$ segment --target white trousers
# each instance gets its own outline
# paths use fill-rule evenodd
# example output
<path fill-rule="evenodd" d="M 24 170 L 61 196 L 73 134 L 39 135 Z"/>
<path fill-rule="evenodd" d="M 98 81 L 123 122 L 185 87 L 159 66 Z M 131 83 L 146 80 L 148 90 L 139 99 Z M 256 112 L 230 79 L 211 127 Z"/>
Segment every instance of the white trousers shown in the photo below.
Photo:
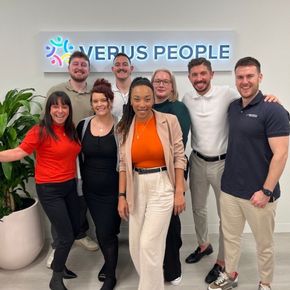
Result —
<path fill-rule="evenodd" d="M 157 173 L 145 174 L 134 173 L 134 184 L 135 188 L 134 195 L 134 211 L 129 216 L 129 246 L 132 259 L 139 276 L 139 283 L 138 290 L 164 290 L 163 263 L 165 249 L 166 237 L 173 208 L 174 194 L 173 186 L 170 182 L 166 171 Z"/>

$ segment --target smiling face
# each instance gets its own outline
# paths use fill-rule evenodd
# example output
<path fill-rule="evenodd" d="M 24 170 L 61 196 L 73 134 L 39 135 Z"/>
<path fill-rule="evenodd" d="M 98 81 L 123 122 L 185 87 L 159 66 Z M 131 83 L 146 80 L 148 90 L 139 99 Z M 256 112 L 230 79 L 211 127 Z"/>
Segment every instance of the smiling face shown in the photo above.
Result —
<path fill-rule="evenodd" d="M 68 67 L 68 69 L 71 79 L 72 79 L 77 82 L 81 82 L 85 81 L 88 77 L 90 69 L 88 61 L 83 58 L 79 57 L 76 57 L 72 59 Z"/>
<path fill-rule="evenodd" d="M 106 97 L 103 93 L 99 93 L 95 92 L 92 95 L 91 105 L 92 105 L 93 110 L 97 116 L 104 116 L 110 113 L 111 103 Z"/>
<path fill-rule="evenodd" d="M 171 78 L 169 73 L 168 73 L 164 71 L 158 71 L 155 75 L 153 80 L 152 83 L 153 83 L 156 100 L 157 103 L 159 103 L 163 102 L 169 98 L 173 92 L 173 87 Z"/>
<path fill-rule="evenodd" d="M 235 71 L 235 77 L 237 90 L 238 90 L 243 99 L 245 99 L 249 102 L 255 97 L 259 89 L 259 85 L 262 79 L 262 74 L 258 71 L 257 67 L 253 65 L 248 65 L 250 66 L 238 66 Z"/>
<path fill-rule="evenodd" d="M 152 115 L 153 114 L 152 109 L 154 103 L 154 99 L 153 92 L 151 88 L 145 85 L 138 85 L 133 88 L 131 92 L 131 104 L 135 113 L 136 119 L 141 121 L 145 121 L 149 119 Z"/>
<path fill-rule="evenodd" d="M 115 59 L 114 64 L 113 68 L 112 66 L 112 71 L 117 79 L 121 80 L 125 80 L 129 78 L 134 68 L 130 63 L 130 62 L 127 57 L 123 56 L 119 56 Z"/>
<path fill-rule="evenodd" d="M 197 94 L 203 95 L 207 93 L 210 90 L 211 86 L 211 82 L 214 73 L 207 68 L 204 64 L 200 64 L 202 65 L 193 66 L 190 70 L 188 77 L 195 90 L 199 93 Z"/>
<path fill-rule="evenodd" d="M 57 103 L 58 104 L 52 104 L 50 108 L 50 113 L 52 120 L 54 124 L 63 126 L 69 115 L 69 106 L 65 104 L 62 104 L 61 99 L 62 98 L 58 98 Z"/>

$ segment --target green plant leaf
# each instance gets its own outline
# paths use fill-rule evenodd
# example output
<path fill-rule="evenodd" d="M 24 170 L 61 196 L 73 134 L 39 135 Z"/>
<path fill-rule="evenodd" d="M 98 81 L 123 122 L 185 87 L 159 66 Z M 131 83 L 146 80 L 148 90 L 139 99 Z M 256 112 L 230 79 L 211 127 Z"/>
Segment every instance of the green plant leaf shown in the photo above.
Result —
<path fill-rule="evenodd" d="M 29 112 L 30 110 L 30 103 L 26 100 L 20 100 L 19 103 L 23 105 Z"/>
<path fill-rule="evenodd" d="M 34 109 L 40 107 L 37 100 L 40 96 L 34 94 L 34 89 L 29 88 L 20 90 L 14 89 L 7 92 L 2 102 L 0 102 L 0 150 L 12 149 L 18 146 L 32 126 L 39 122 L 39 111 L 34 114 L 30 111 L 33 110 L 38 111 Z M 27 194 L 26 187 L 26 183 L 30 177 L 34 176 L 34 161 L 31 157 L 27 157 L 22 160 L 8 163 L 1 163 L 0 170 L 0 219 L 14 210 L 14 204 L 17 204 L 18 196 L 17 190 L 22 190 Z"/>
<path fill-rule="evenodd" d="M 16 128 L 10 127 L 7 129 L 7 133 L 8 135 L 10 140 L 13 141 L 17 140 L 17 131 L 14 129 Z"/>
<path fill-rule="evenodd" d="M 7 162 L 3 163 L 1 163 L 3 171 L 4 174 L 6 179 L 9 180 L 11 179 L 12 171 L 12 163 L 10 162 L 5 163 Z"/>
<path fill-rule="evenodd" d="M 7 115 L 6 113 L 2 113 L 1 115 L 0 113 L 0 139 L 3 135 L 3 133 L 4 133 L 7 126 Z"/>

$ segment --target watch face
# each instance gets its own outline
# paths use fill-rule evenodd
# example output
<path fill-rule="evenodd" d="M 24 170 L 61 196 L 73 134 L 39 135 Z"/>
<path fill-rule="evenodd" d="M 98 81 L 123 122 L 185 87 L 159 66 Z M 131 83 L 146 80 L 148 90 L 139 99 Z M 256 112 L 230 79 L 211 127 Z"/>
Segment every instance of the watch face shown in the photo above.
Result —
<path fill-rule="evenodd" d="M 265 189 L 263 189 L 263 193 L 267 196 L 269 197 L 272 196 L 273 193 L 269 190 Z"/>

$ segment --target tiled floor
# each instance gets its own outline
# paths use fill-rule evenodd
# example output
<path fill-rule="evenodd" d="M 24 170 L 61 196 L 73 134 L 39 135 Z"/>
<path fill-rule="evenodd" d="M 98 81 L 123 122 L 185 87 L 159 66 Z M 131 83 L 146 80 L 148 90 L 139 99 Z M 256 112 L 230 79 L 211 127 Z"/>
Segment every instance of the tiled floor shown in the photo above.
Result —
<path fill-rule="evenodd" d="M 15 271 L 6 271 L 0 270 L 0 289 L 7 290 L 44 290 L 49 289 L 48 284 L 52 272 L 45 267 L 48 245 L 46 246 L 36 261 L 29 266 L 23 269 Z M 101 283 L 97 281 L 97 274 L 103 262 L 100 252 L 89 252 L 81 248 L 74 246 L 72 250 L 67 264 L 67 266 L 78 274 L 78 279 L 67 280 L 65 283 L 69 290 L 97 290 L 101 288 Z M 183 280 L 179 286 L 166 285 L 165 289 L 202 290 L 208 289 L 204 281 L 204 277 L 213 264 L 215 259 L 215 254 L 205 258 L 196 264 L 185 264 L 184 260 L 189 253 L 193 251 L 194 239 L 192 235 L 183 235 L 183 246 L 181 250 L 183 273 Z M 239 273 L 239 285 L 237 289 L 242 290 L 251 290 L 257 289 L 258 277 L 255 256 L 255 244 L 251 234 L 244 234 L 243 238 L 241 259 Z M 275 277 L 273 285 L 273 290 L 290 290 L 290 234 L 275 234 L 276 260 Z M 137 290 L 138 278 L 131 261 L 128 251 L 128 243 L 126 239 L 120 239 L 120 248 L 119 261 L 117 273 L 118 279 L 116 290 Z M 215 249 L 217 245 L 217 235 L 211 235 L 212 243 Z"/>

